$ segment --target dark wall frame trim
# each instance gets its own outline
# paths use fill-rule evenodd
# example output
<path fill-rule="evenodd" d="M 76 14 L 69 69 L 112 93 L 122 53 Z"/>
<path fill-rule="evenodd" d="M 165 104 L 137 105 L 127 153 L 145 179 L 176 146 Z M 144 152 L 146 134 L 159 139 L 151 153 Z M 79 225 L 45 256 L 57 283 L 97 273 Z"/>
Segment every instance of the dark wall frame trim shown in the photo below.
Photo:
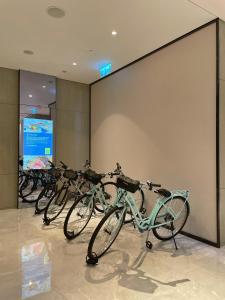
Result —
<path fill-rule="evenodd" d="M 20 84 L 21 70 L 18 70 L 18 137 L 17 135 L 18 141 L 18 148 L 17 146 L 18 156 L 17 168 L 18 180 L 19 178 L 19 168 L 20 152 L 20 145 L 19 141 L 20 131 Z M 17 182 L 17 200 L 16 198 L 17 204 L 17 209 L 19 209 L 19 203 L 18 199 L 19 195 L 19 179 Z"/>
<path fill-rule="evenodd" d="M 217 233 L 217 242 L 216 247 L 220 247 L 221 243 L 220 236 L 220 116 L 219 118 L 220 112 L 220 49 L 219 28 L 219 19 L 220 18 L 216 19 L 216 190 L 217 188 L 216 194 L 217 192 L 216 199 L 216 203 Z"/>
<path fill-rule="evenodd" d="M 219 125 L 220 125 L 219 118 L 219 88 L 220 90 L 219 76 L 220 72 L 219 71 L 220 58 L 219 47 L 219 18 L 216 18 L 211 21 L 206 23 L 183 35 L 160 47 L 131 62 L 124 66 L 114 71 L 108 75 L 93 82 L 89 84 L 89 159 L 91 163 L 91 89 L 92 85 L 104 80 L 118 72 L 142 60 L 167 47 L 188 36 L 212 24 L 216 23 L 216 224 L 217 230 L 216 237 L 216 242 L 211 241 L 189 233 L 182 231 L 182 234 L 186 236 L 212 246 L 219 248 L 220 246 L 220 156 Z"/>

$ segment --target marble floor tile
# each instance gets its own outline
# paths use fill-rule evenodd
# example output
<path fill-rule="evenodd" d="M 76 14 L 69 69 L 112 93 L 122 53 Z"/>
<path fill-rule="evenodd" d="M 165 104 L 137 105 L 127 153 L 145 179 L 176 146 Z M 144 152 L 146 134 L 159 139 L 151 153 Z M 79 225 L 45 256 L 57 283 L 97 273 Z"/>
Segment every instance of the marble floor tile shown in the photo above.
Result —
<path fill-rule="evenodd" d="M 99 260 L 99 264 L 93 267 L 87 266 L 85 260 L 88 242 L 91 234 L 99 218 L 92 220 L 83 234 L 76 239 L 69 242 L 63 236 L 63 216 L 47 227 L 42 225 L 42 216 L 33 216 L 33 208 L 26 209 L 0 211 L 0 300 L 30 299 L 35 300 L 88 300 L 143 300 L 147 299 L 162 300 L 225 300 L 225 247 L 217 249 L 188 238 L 181 235 L 177 237 L 178 250 L 176 251 L 172 242 L 160 242 L 152 236 L 153 250 L 148 250 L 145 246 L 145 234 L 140 234 L 131 225 L 125 225 L 112 248 L 103 258 Z"/>

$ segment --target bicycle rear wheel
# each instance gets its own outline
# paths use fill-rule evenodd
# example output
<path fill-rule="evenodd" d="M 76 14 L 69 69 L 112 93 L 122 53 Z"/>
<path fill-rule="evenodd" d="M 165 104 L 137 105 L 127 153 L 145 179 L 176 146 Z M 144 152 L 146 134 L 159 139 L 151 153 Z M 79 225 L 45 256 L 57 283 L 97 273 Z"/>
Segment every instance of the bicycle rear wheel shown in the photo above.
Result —
<path fill-rule="evenodd" d="M 95 258 L 93 259 L 99 258 L 109 249 L 117 237 L 123 225 L 125 217 L 126 211 L 124 208 L 113 207 L 112 209 L 107 212 L 107 213 L 102 219 L 94 231 L 89 243 L 88 250 L 88 257 L 91 258 Z"/>
<path fill-rule="evenodd" d="M 87 225 L 92 215 L 94 208 L 94 204 L 93 197 L 86 194 L 84 194 L 74 202 L 74 203 L 69 210 L 65 219 L 64 224 L 64 234 L 66 238 L 70 240 L 75 238 L 79 235 L 80 235 Z"/>
<path fill-rule="evenodd" d="M 106 202 L 107 202 L 108 205 L 112 205 L 117 195 L 117 186 L 115 182 L 107 182 L 102 184 L 101 184 L 100 188 L 101 188 Z M 101 204 L 101 202 L 96 196 L 95 198 L 95 209 L 99 212 L 104 213 L 104 209 Z"/>
<path fill-rule="evenodd" d="M 186 222 L 190 212 L 190 208 L 188 203 L 185 198 L 181 197 L 182 196 L 177 196 L 166 201 L 159 209 L 157 213 L 154 221 L 154 225 L 156 225 L 165 224 L 161 226 L 152 229 L 153 233 L 157 239 L 165 241 L 170 239 L 174 237 L 181 231 L 184 226 Z M 177 216 L 177 219 L 174 219 L 173 215 Z M 172 213 L 169 212 L 171 211 Z"/>
<path fill-rule="evenodd" d="M 144 193 L 142 189 L 138 189 L 133 195 L 135 200 L 136 205 L 139 211 L 141 212 L 143 210 L 144 202 Z M 133 216 L 131 211 L 129 207 L 127 210 L 127 212 L 125 218 L 125 219 L 124 223 L 126 224 L 132 222 L 133 220 Z"/>

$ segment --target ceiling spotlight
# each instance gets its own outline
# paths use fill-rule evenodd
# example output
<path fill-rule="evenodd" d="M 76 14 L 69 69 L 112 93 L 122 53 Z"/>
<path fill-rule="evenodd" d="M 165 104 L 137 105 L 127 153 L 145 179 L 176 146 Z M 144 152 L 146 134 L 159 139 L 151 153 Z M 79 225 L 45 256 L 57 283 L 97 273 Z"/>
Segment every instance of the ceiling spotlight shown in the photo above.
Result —
<path fill-rule="evenodd" d="M 43 85 L 42 88 L 45 89 L 46 87 L 46 85 Z"/>
<path fill-rule="evenodd" d="M 63 74 L 64 73 L 68 72 L 66 70 L 62 70 Z"/>
<path fill-rule="evenodd" d="M 47 12 L 49 16 L 56 18 L 61 18 L 65 16 L 65 11 L 63 9 L 53 6 L 51 6 L 47 8 Z"/>
<path fill-rule="evenodd" d="M 75 66 L 78 64 L 75 62 L 72 63 L 74 67 Z"/>
<path fill-rule="evenodd" d="M 31 98 L 34 96 L 31 94 L 29 94 L 28 97 Z"/>
<path fill-rule="evenodd" d="M 23 54 L 32 55 L 35 53 L 33 51 L 29 50 L 24 50 L 23 52 L 25 53 Z"/>
<path fill-rule="evenodd" d="M 117 31 L 113 30 L 112 33 L 113 36 L 116 36 L 117 35 Z"/>

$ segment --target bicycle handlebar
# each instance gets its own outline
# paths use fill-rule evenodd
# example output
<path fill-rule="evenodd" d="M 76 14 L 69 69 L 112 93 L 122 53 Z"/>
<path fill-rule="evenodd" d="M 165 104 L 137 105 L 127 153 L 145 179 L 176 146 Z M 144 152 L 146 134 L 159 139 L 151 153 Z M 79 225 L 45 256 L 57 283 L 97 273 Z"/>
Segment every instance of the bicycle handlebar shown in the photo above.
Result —
<path fill-rule="evenodd" d="M 145 187 L 149 189 L 150 191 L 154 189 L 152 188 L 161 187 L 161 184 L 157 184 L 149 181 L 145 182 L 140 182 L 140 187 Z"/>
<path fill-rule="evenodd" d="M 48 161 L 49 165 L 53 168 L 55 168 L 55 164 L 49 160 Z"/>
<path fill-rule="evenodd" d="M 85 168 L 90 168 L 90 164 L 89 160 L 86 160 L 84 165 L 82 166 Z"/>
<path fill-rule="evenodd" d="M 147 184 L 149 188 L 149 190 L 151 190 L 156 187 L 161 187 L 161 184 L 156 184 L 152 182 L 147 181 Z"/>
<path fill-rule="evenodd" d="M 60 162 L 61 164 L 63 169 L 67 169 L 69 167 L 61 161 Z"/>

